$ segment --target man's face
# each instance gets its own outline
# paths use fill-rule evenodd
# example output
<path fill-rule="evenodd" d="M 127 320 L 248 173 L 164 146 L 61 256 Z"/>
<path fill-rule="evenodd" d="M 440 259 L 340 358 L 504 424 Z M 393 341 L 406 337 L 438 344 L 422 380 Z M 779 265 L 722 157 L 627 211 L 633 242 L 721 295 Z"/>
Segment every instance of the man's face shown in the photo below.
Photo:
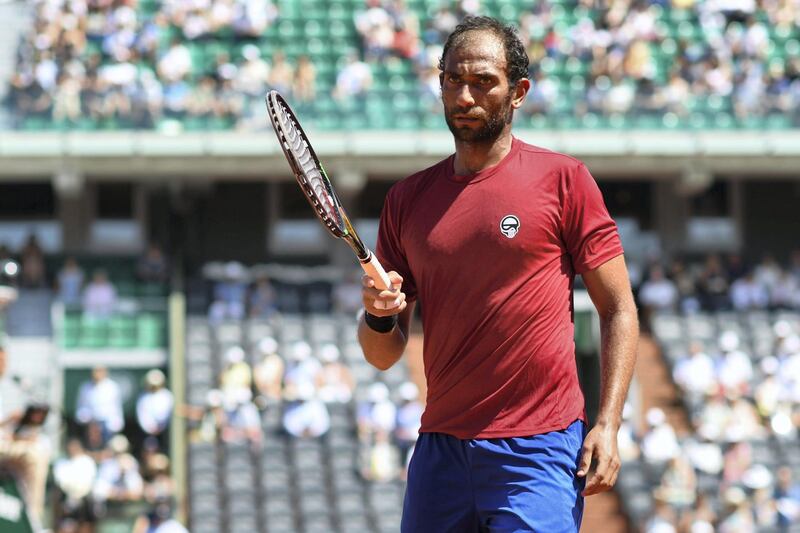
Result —
<path fill-rule="evenodd" d="M 457 140 L 467 142 L 482 142 L 495 140 L 511 120 L 515 91 L 509 86 L 504 45 L 496 35 L 487 31 L 470 31 L 463 35 L 448 52 L 445 58 L 444 71 L 440 76 L 445 118 L 449 128 Z"/>

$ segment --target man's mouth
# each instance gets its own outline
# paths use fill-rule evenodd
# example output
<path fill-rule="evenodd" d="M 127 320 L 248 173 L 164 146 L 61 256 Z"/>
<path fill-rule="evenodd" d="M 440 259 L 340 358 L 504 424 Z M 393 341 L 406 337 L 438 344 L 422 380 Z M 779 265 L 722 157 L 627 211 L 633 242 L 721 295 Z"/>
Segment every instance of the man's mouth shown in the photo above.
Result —
<path fill-rule="evenodd" d="M 466 115 L 454 115 L 452 120 L 456 123 L 469 124 L 474 124 L 480 122 L 481 119 L 478 117 Z"/>

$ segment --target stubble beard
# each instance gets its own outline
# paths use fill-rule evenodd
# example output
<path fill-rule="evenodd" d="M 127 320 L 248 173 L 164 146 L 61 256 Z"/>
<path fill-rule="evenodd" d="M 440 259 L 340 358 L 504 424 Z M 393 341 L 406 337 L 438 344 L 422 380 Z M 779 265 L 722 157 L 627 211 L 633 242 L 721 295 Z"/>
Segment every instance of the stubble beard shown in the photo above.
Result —
<path fill-rule="evenodd" d="M 451 116 L 455 114 L 467 113 L 469 110 L 462 110 L 457 108 L 449 110 L 445 107 L 445 119 L 449 129 L 457 141 L 482 144 L 495 141 L 502 133 L 506 125 L 510 123 L 512 118 L 512 112 L 511 101 L 513 97 L 513 92 L 509 92 L 508 96 L 503 101 L 500 109 L 490 114 L 481 128 L 475 129 L 464 127 L 459 127 L 455 125 Z"/>

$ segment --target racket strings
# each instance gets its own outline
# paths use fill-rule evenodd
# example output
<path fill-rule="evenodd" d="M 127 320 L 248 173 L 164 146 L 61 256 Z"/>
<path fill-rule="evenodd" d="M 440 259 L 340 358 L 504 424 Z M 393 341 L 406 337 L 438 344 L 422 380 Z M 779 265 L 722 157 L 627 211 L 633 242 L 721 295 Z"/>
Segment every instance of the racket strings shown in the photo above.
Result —
<path fill-rule="evenodd" d="M 319 163 L 308 147 L 308 143 L 290 115 L 282 105 L 280 103 L 272 108 L 273 115 L 279 124 L 279 134 L 285 150 L 293 159 L 295 168 L 295 174 L 304 192 L 321 220 L 330 230 L 336 234 L 344 232 L 335 199 L 319 168 Z"/>

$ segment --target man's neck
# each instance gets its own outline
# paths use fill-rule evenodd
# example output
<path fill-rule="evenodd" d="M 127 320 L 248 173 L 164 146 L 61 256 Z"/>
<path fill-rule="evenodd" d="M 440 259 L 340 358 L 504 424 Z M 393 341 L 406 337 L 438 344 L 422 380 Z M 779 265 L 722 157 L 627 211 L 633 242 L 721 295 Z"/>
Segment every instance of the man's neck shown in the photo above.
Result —
<path fill-rule="evenodd" d="M 456 150 L 454 162 L 454 171 L 456 175 L 472 175 L 498 164 L 510 151 L 513 139 L 510 130 L 506 130 L 496 139 L 483 143 L 477 143 L 455 140 Z"/>

